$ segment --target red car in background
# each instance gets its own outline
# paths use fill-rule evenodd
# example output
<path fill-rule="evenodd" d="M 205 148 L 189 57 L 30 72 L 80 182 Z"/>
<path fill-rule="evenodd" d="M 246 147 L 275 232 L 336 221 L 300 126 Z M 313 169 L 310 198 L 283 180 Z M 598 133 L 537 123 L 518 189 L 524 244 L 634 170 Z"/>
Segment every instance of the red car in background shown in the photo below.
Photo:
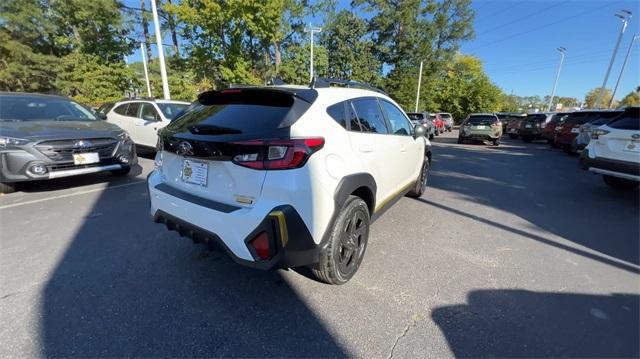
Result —
<path fill-rule="evenodd" d="M 554 114 L 550 121 L 546 124 L 543 130 L 542 134 L 542 138 L 547 140 L 549 144 L 555 147 L 556 146 L 555 142 L 555 128 L 561 125 L 569 114 L 570 113 L 558 113 Z"/>
<path fill-rule="evenodd" d="M 602 111 L 578 111 L 570 114 L 565 118 L 563 122 L 557 124 L 554 130 L 555 131 L 554 142 L 556 146 L 560 147 L 568 153 L 572 154 L 572 144 L 573 142 L 580 132 L 580 128 L 581 126 L 598 118 L 601 112 Z"/>
<path fill-rule="evenodd" d="M 435 132 L 436 136 L 445 132 L 445 123 L 440 114 L 431 114 L 430 117 L 435 127 Z"/>

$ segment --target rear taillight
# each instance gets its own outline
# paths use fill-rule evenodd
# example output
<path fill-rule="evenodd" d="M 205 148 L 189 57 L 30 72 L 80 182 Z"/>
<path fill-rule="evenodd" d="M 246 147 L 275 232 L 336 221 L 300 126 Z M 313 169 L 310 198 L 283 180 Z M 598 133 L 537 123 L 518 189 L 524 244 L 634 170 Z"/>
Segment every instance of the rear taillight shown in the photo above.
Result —
<path fill-rule="evenodd" d="M 610 131 L 605 130 L 597 128 L 591 132 L 591 139 L 599 139 L 599 136 L 603 136 L 609 133 Z"/>
<path fill-rule="evenodd" d="M 287 139 L 283 140 L 257 140 L 234 142 L 232 143 L 241 147 L 241 154 L 234 156 L 233 163 L 241 166 L 259 170 L 278 170 L 299 168 L 303 166 L 311 155 L 321 149 L 324 145 L 324 138 L 316 138 Z"/>

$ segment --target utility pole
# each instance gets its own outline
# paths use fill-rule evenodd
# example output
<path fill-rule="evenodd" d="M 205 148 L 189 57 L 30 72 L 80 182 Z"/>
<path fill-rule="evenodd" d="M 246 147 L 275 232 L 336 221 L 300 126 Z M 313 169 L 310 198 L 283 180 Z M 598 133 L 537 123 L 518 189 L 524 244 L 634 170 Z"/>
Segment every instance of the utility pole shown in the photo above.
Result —
<path fill-rule="evenodd" d="M 310 34 L 310 66 L 309 70 L 310 76 L 310 81 L 313 81 L 314 75 L 314 53 L 313 55 L 314 47 L 314 33 L 323 31 L 322 30 L 322 29 L 318 27 L 313 27 L 312 24 L 308 24 L 310 25 L 305 29 L 305 32 L 309 32 Z"/>
<path fill-rule="evenodd" d="M 627 64 L 629 58 L 632 51 L 633 47 L 635 41 L 640 38 L 640 34 L 635 34 L 632 39 L 631 41 L 626 55 L 615 86 L 610 100 L 607 108 L 611 108 L 617 91 Z"/>
<path fill-rule="evenodd" d="M 420 91 L 421 83 L 422 70 L 423 66 L 423 61 L 421 61 L 420 64 L 419 74 L 417 90 L 415 107 L 415 111 L 413 112 L 418 112 L 419 102 Z"/>
<path fill-rule="evenodd" d="M 564 59 L 566 50 L 566 48 L 562 47 L 557 48 L 557 49 L 560 53 L 561 57 L 554 84 L 547 108 L 547 112 L 550 112 L 553 101 L 557 87 L 558 82 L 560 75 Z"/>
<path fill-rule="evenodd" d="M 164 100 L 170 100 L 170 94 L 166 69 L 165 63 L 164 52 L 162 41 L 162 35 L 160 29 L 160 24 L 159 22 L 156 4 L 156 0 L 151 0 L 152 12 L 154 24 L 155 35 L 157 43 L 157 48 L 160 66 L 162 81 Z"/>
<path fill-rule="evenodd" d="M 612 57 L 605 75 L 604 80 L 597 97 L 595 105 L 595 108 L 599 108 L 603 97 L 610 72 L 614 63 L 617 52 L 624 33 L 628 24 L 628 20 L 631 18 L 632 14 L 629 10 L 622 10 L 614 15 L 622 20 L 622 27 L 617 39 L 616 44 L 613 51 Z"/>
<path fill-rule="evenodd" d="M 146 84 L 148 95 L 148 97 L 152 97 L 149 78 L 148 73 L 147 62 L 145 54 L 145 48 L 143 43 L 141 43 L 140 46 L 142 59 Z"/>

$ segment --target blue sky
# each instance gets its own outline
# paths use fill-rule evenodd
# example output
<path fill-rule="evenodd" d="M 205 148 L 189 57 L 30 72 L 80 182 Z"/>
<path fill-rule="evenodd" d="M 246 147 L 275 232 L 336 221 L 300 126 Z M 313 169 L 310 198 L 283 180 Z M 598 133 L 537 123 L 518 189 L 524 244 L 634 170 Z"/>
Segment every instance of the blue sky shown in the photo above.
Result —
<path fill-rule="evenodd" d="M 567 49 L 565 60 L 556 95 L 574 97 L 582 101 L 589 90 L 601 86 L 622 22 L 613 15 L 622 8 L 634 12 L 621 43 L 607 86 L 610 90 L 614 87 L 625 55 L 634 33 L 640 33 L 640 0 L 629 0 L 475 0 L 472 5 L 476 12 L 475 25 L 476 39 L 463 43 L 461 53 L 475 55 L 483 61 L 485 70 L 491 79 L 506 92 L 522 96 L 550 95 L 560 56 L 555 48 L 562 46 Z M 640 39 L 635 44 L 616 98 L 620 98 L 640 85 Z M 338 0 L 338 8 L 350 8 L 350 0 Z M 125 0 L 125 4 L 136 7 L 140 5 L 138 0 Z M 130 61 L 140 61 L 140 50 L 130 57 Z M 322 19 L 308 19 L 316 25 L 322 26 Z M 170 43 L 170 39 L 165 35 L 164 44 Z M 150 1 L 146 6 L 150 10 Z"/>

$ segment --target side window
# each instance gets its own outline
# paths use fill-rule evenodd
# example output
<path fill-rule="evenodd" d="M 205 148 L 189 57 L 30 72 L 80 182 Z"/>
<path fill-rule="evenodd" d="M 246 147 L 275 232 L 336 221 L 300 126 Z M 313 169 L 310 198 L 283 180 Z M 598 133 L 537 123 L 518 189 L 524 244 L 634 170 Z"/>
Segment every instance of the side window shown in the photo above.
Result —
<path fill-rule="evenodd" d="M 160 118 L 156 110 L 152 104 L 148 103 L 143 103 L 142 106 L 141 118 L 145 120 L 154 121 L 160 121 Z"/>
<path fill-rule="evenodd" d="M 607 126 L 615 129 L 626 130 L 633 130 L 637 131 L 640 130 L 640 114 L 637 107 L 633 109 L 627 110 L 624 114 L 614 119 L 614 120 L 607 124 Z"/>
<path fill-rule="evenodd" d="M 120 115 L 126 115 L 126 111 L 127 111 L 128 104 L 122 104 L 114 109 L 114 112 Z"/>
<path fill-rule="evenodd" d="M 140 109 L 140 103 L 136 102 L 132 103 L 129 103 L 129 107 L 128 107 L 125 115 L 131 117 L 138 117 L 139 107 Z"/>
<path fill-rule="evenodd" d="M 362 128 L 362 132 L 370 132 L 374 133 L 387 134 L 388 132 L 385 121 L 377 100 L 374 98 L 361 99 L 353 100 L 353 106 Z"/>
<path fill-rule="evenodd" d="M 339 124 L 344 128 L 346 129 L 347 128 L 346 123 L 345 110 L 345 106 L 344 102 L 340 102 L 340 103 L 335 104 L 327 108 L 327 113 Z"/>
<path fill-rule="evenodd" d="M 349 130 L 353 131 L 362 132 L 363 130 L 361 126 L 355 111 L 352 103 L 348 101 L 347 106 L 347 114 L 348 114 L 347 118 L 349 122 Z"/>
<path fill-rule="evenodd" d="M 383 107 L 386 113 L 391 126 L 391 132 L 396 135 L 410 135 L 412 131 L 411 130 L 411 126 L 409 122 L 401 111 L 396 106 L 389 102 L 381 99 L 382 108 Z"/>

